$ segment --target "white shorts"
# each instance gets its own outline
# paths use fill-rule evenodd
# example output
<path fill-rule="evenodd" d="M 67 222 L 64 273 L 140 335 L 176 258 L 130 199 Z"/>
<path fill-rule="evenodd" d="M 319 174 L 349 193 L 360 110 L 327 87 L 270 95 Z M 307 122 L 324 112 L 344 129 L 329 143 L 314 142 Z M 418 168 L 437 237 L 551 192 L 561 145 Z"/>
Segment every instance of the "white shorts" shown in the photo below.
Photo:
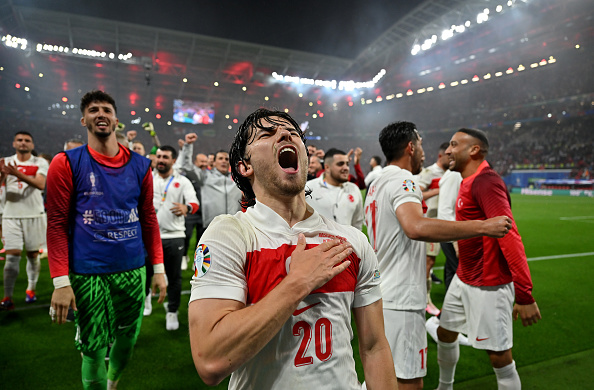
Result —
<path fill-rule="evenodd" d="M 411 379 L 426 377 L 427 368 L 427 339 L 425 325 L 425 310 L 412 311 L 383 309 L 385 331 L 390 347 L 394 361 L 395 369 L 397 378 L 404 379 Z"/>
<path fill-rule="evenodd" d="M 466 334 L 473 347 L 477 349 L 496 351 L 503 351 L 513 348 L 513 327 L 512 314 L 514 299 L 514 290 L 513 283 L 496 286 L 473 286 L 463 283 L 456 274 L 452 280 L 445 297 L 440 317 L 440 326 L 445 329 Z"/>
<path fill-rule="evenodd" d="M 426 255 L 429 256 L 437 257 L 439 255 L 441 247 L 440 248 L 440 243 L 434 243 L 426 242 Z"/>
<path fill-rule="evenodd" d="M 25 247 L 25 251 L 38 251 L 43 243 L 46 241 L 45 236 L 46 236 L 47 222 L 45 217 L 39 216 L 41 217 L 27 218 L 2 218 L 2 228 L 3 240 L 6 250 L 23 250 L 23 246 Z"/>

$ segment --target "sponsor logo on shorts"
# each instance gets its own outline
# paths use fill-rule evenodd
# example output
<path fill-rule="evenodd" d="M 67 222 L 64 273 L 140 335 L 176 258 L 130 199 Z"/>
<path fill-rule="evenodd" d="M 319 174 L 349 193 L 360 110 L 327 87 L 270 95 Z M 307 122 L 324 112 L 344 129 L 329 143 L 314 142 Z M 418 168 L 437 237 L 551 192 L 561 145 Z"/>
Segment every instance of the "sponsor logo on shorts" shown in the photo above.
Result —
<path fill-rule="evenodd" d="M 207 273 L 210 268 L 211 264 L 211 257 L 209 249 L 205 244 L 198 244 L 195 252 L 194 261 L 194 270 L 195 268 L 194 276 L 199 278 L 203 276 Z"/>
<path fill-rule="evenodd" d="M 413 181 L 409 179 L 405 179 L 403 183 L 403 189 L 407 192 L 414 192 L 415 190 L 415 185 Z"/>
<path fill-rule="evenodd" d="M 489 337 L 485 338 L 479 338 L 477 335 L 476 340 L 478 342 L 479 342 L 489 339 Z"/>

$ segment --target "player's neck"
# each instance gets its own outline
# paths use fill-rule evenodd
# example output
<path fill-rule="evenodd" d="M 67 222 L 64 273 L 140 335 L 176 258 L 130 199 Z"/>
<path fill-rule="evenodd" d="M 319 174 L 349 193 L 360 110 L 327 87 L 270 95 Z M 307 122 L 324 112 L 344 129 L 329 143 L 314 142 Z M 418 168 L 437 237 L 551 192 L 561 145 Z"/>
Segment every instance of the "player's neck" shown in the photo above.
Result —
<path fill-rule="evenodd" d="M 159 175 L 160 176 L 164 179 L 165 179 L 169 177 L 173 174 L 173 169 L 170 169 L 170 170 L 164 173 L 157 171 Z"/>
<path fill-rule="evenodd" d="M 18 152 L 17 150 L 16 154 L 17 160 L 21 162 L 23 162 L 27 161 L 31 158 L 32 154 L 31 152 Z"/>
<path fill-rule="evenodd" d="M 472 176 L 478 169 L 481 164 L 484 160 L 485 159 L 480 159 L 482 160 L 470 160 L 462 172 L 460 172 L 463 179 L 465 179 L 470 176 Z"/>
<path fill-rule="evenodd" d="M 116 156 L 119 152 L 119 145 L 116 139 L 114 134 L 105 139 L 97 137 L 89 133 L 88 146 L 96 152 L 103 155 L 108 157 L 112 157 Z"/>
<path fill-rule="evenodd" d="M 328 173 L 327 171 L 323 173 L 323 180 L 328 184 L 337 187 L 339 187 L 343 184 L 335 180 L 330 174 L 326 174 Z"/>
<path fill-rule="evenodd" d="M 406 158 L 406 156 L 402 158 L 397 160 L 392 161 L 388 164 L 386 165 L 393 165 L 405 170 L 412 172 L 412 164 L 410 158 Z"/>
<path fill-rule="evenodd" d="M 305 193 L 303 192 L 298 195 L 286 197 L 282 196 L 271 196 L 263 195 L 257 196 L 257 201 L 269 207 L 285 220 L 291 228 L 297 223 L 306 219 L 314 213 L 309 210 L 305 198 Z"/>

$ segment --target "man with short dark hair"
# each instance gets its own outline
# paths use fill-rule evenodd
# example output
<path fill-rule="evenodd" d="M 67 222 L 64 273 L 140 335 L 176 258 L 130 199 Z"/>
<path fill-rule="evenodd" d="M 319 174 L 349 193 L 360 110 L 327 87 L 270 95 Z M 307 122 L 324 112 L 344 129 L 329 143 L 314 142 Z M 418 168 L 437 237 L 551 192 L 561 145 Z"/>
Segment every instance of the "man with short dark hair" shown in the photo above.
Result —
<path fill-rule="evenodd" d="M 456 220 L 485 219 L 495 215 L 505 215 L 513 222 L 508 235 L 502 238 L 471 238 L 459 240 L 459 262 L 457 271 L 446 294 L 440 317 L 440 325 L 437 330 L 438 340 L 438 361 L 440 369 L 440 390 L 453 389 L 455 367 L 459 357 L 458 332 L 467 332 L 469 340 L 474 348 L 486 350 L 496 375 L 499 389 L 521 389 L 521 382 L 512 356 L 513 334 L 513 321 L 520 317 L 524 326 L 535 324 L 542 318 L 539 309 L 532 295 L 532 282 L 523 245 L 511 212 L 511 200 L 504 182 L 485 160 L 490 146 L 486 134 L 480 130 L 463 128 L 454 134 L 445 153 L 450 158 L 449 168 L 460 173 L 463 179 L 456 203 Z"/>
<path fill-rule="evenodd" d="M 372 182 L 380 175 L 382 170 L 381 163 L 381 157 L 377 156 L 372 156 L 370 160 L 370 164 L 371 170 L 365 178 L 365 184 L 368 188 Z"/>
<path fill-rule="evenodd" d="M 181 168 L 186 171 L 192 171 L 196 174 L 201 190 L 201 205 L 203 222 L 203 226 L 207 227 L 216 216 L 223 214 L 233 214 L 241 210 L 241 193 L 234 183 L 229 172 L 229 157 L 228 152 L 221 150 L 214 154 L 213 168 L 210 170 L 199 168 L 192 163 L 193 149 L 193 145 L 197 138 L 196 133 L 190 133 L 185 135 L 185 143 L 181 153 L 182 157 Z"/>
<path fill-rule="evenodd" d="M 153 174 L 153 203 L 158 219 L 163 250 L 164 262 L 168 283 L 168 301 L 166 319 L 166 329 L 171 331 L 179 329 L 178 310 L 180 303 L 182 284 L 181 266 L 185 247 L 184 243 L 185 237 L 185 215 L 197 213 L 199 206 L 194 189 L 190 180 L 176 172 L 173 168 L 177 157 L 177 151 L 169 145 L 163 145 L 156 151 L 156 168 Z M 146 298 L 150 305 L 150 293 Z"/>
<path fill-rule="evenodd" d="M 503 237 L 511 226 L 511 220 L 505 216 L 482 220 L 458 222 L 443 221 L 424 217 L 424 204 L 421 191 L 413 176 L 421 171 L 424 158 L 422 139 L 417 130 L 416 125 L 410 122 L 396 122 L 387 126 L 380 132 L 379 141 L 386 158 L 386 164 L 380 177 L 371 184 L 365 202 L 365 216 L 370 241 L 377 254 L 382 280 L 381 288 L 384 299 L 384 317 L 386 333 L 391 348 L 400 389 L 420 389 L 423 385 L 423 378 L 426 374 L 427 340 L 425 327 L 426 289 L 426 266 L 425 241 L 442 241 L 481 236 Z"/>
<path fill-rule="evenodd" d="M 189 310 L 191 350 L 197 371 L 206 384 L 215 385 L 231 374 L 229 389 L 326 389 L 359 390 L 351 343 L 351 309 L 357 325 L 361 360 L 370 389 L 397 389 L 396 380 L 388 344 L 384 335 L 379 281 L 374 254 L 364 235 L 352 227 L 339 224 L 322 216 L 306 203 L 307 154 L 304 135 L 295 121 L 287 113 L 260 109 L 250 115 L 239 128 L 230 152 L 233 178 L 244 194 L 245 213 L 219 216 L 213 220 L 197 247 Z"/>
<path fill-rule="evenodd" d="M 28 283 L 25 295 L 25 302 L 30 303 L 37 301 L 37 297 L 35 292 L 40 270 L 39 250 L 45 242 L 46 222 L 42 196 L 42 192 L 45 186 L 48 164 L 46 160 L 40 157 L 33 156 L 34 144 L 32 135 L 24 131 L 20 131 L 15 134 L 13 143 L 16 153 L 12 156 L 0 159 L 0 184 L 5 183 L 6 197 L 2 219 L 4 246 L 6 253 L 6 262 L 4 268 L 4 296 L 0 304 L 0 310 L 14 310 L 14 304 L 12 299 L 14 288 L 20 269 L 21 254 L 24 246 L 26 252 L 27 262 L 26 268 Z"/>
<path fill-rule="evenodd" d="M 308 177 L 307 175 L 308 181 L 312 180 L 318 177 L 320 173 L 323 169 L 322 164 L 320 158 L 314 155 L 310 154 L 309 156 L 308 173 Z"/>
<path fill-rule="evenodd" d="M 60 153 L 53 159 L 48 172 L 46 203 L 48 214 L 48 233 L 49 266 L 54 286 L 50 311 L 52 319 L 60 324 L 65 323 L 69 307 L 74 309 L 77 332 L 75 340 L 77 348 L 82 354 L 82 381 L 84 389 L 115 389 L 123 371 L 130 359 L 141 327 L 146 273 L 143 247 L 146 249 L 154 267 L 153 288 L 160 288 L 160 304 L 164 300 L 166 287 L 159 229 L 153 205 L 153 178 L 148 160 L 118 143 L 116 138 L 117 114 L 115 102 L 111 96 L 102 91 L 92 91 L 82 97 L 80 107 L 82 115 L 81 124 L 87 128 L 88 145 Z M 114 346 L 110 349 L 109 366 L 106 371 L 105 359 L 108 347 L 112 341 Z"/>
<path fill-rule="evenodd" d="M 312 190 L 311 198 L 308 202 L 312 207 L 322 215 L 335 221 L 342 224 L 349 225 L 361 230 L 364 218 L 363 213 L 363 202 L 360 190 L 356 184 L 349 182 L 349 158 L 345 152 L 332 148 L 326 152 L 324 160 L 324 172 L 318 177 L 307 182 L 307 187 Z"/>

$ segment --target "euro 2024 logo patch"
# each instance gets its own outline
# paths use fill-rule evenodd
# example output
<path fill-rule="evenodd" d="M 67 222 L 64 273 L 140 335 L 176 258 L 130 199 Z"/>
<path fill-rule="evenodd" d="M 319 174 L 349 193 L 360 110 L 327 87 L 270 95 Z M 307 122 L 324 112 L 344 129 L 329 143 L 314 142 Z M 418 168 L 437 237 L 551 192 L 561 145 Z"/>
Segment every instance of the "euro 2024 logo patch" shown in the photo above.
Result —
<path fill-rule="evenodd" d="M 211 256 L 209 250 L 207 246 L 203 244 L 199 244 L 196 249 L 194 259 L 194 270 L 195 268 L 194 276 L 199 278 L 203 276 L 207 273 L 210 268 L 211 264 Z"/>
<path fill-rule="evenodd" d="M 415 185 L 413 181 L 409 179 L 405 179 L 407 180 L 404 180 L 403 185 L 404 190 L 408 192 L 414 192 L 415 190 Z"/>

